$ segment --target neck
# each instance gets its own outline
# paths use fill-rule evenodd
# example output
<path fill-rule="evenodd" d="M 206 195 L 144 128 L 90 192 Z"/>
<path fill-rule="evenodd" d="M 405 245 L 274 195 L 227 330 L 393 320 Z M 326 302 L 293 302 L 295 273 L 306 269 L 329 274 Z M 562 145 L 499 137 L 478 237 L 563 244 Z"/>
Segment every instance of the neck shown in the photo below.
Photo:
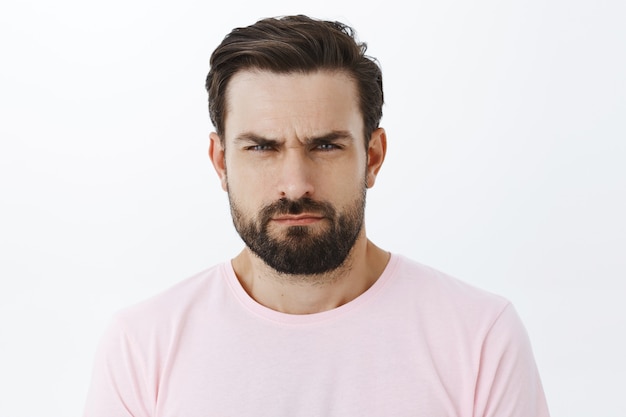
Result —
<path fill-rule="evenodd" d="M 368 240 L 362 232 L 344 263 L 337 269 L 324 274 L 308 275 L 293 275 L 280 273 L 271 268 L 246 247 L 231 263 L 242 286 L 255 301 L 274 310 L 290 314 L 311 314 L 333 309 L 351 301 L 371 287 L 381 274 L 389 259 L 389 254 L 376 246 Z"/>

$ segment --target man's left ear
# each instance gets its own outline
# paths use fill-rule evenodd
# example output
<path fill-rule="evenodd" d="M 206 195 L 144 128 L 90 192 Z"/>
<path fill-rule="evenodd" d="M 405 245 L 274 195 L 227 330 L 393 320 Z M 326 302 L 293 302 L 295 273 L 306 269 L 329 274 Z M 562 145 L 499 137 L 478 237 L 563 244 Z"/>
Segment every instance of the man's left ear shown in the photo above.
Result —
<path fill-rule="evenodd" d="M 377 175 L 382 165 L 385 158 L 387 147 L 387 142 L 385 130 L 382 128 L 377 128 L 371 135 L 368 147 L 367 156 L 368 157 L 367 164 L 367 176 L 366 180 L 368 189 L 369 188 L 373 187 Z"/>

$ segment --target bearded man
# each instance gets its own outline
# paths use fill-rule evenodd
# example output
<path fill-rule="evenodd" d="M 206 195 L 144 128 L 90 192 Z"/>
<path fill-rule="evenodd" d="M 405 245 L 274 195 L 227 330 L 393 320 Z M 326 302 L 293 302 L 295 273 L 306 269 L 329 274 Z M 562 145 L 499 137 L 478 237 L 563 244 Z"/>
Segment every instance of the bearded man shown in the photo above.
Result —
<path fill-rule="evenodd" d="M 367 188 L 373 187 L 385 157 L 388 137 L 379 125 L 382 114 L 383 96 L 381 68 L 365 54 L 365 45 L 356 41 L 353 30 L 342 23 L 317 20 L 302 15 L 263 20 L 231 32 L 212 54 L 206 85 L 209 96 L 209 111 L 216 131 L 210 134 L 209 155 L 229 200 L 234 225 L 246 246 L 234 259 L 202 272 L 155 297 L 119 312 L 106 333 L 96 358 L 93 380 L 84 417 L 335 416 L 366 416 L 548 417 L 546 403 L 526 332 L 510 302 L 397 254 L 387 252 L 368 240 L 363 220 Z"/>

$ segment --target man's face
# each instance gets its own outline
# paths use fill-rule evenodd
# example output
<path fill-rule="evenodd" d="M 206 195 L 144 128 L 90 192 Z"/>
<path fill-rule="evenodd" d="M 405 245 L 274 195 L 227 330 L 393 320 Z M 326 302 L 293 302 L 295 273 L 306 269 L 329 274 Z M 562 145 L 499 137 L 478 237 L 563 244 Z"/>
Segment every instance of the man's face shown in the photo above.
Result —
<path fill-rule="evenodd" d="M 213 136 L 211 154 L 215 165 L 222 178 L 222 186 L 228 193 L 234 225 L 247 246 L 273 269 L 286 274 L 318 274 L 334 270 L 342 265 L 354 244 L 362 235 L 366 189 L 368 184 L 368 159 L 364 144 L 362 118 L 358 107 L 356 83 L 341 72 L 318 72 L 307 74 L 279 74 L 263 71 L 243 71 L 231 78 L 227 93 L 227 110 L 223 148 Z"/>

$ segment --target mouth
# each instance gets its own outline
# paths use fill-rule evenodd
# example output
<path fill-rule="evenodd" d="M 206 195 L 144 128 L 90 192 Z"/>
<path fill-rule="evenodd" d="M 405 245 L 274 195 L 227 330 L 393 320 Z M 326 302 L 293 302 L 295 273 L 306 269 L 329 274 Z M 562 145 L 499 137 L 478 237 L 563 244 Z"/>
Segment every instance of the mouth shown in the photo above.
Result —
<path fill-rule="evenodd" d="M 324 219 L 324 216 L 318 214 L 308 213 L 303 213 L 296 215 L 282 215 L 272 218 L 272 221 L 278 224 L 289 226 L 301 226 L 313 224 L 318 222 Z"/>

